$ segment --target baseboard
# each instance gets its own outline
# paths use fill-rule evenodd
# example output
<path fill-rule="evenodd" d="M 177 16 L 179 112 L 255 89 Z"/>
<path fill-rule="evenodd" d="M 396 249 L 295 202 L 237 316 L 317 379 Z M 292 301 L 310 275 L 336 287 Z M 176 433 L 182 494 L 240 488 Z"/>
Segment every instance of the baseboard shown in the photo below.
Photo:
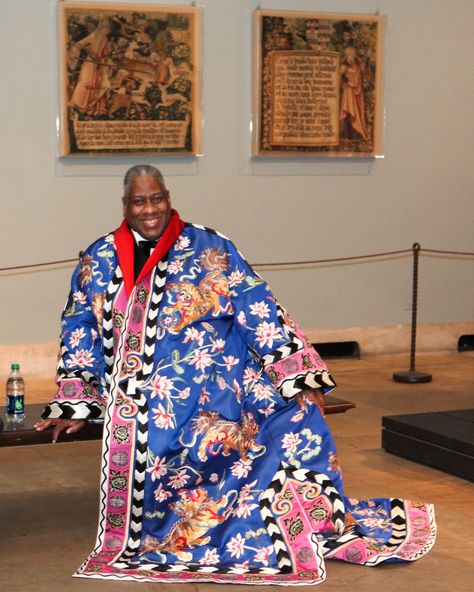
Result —
<path fill-rule="evenodd" d="M 408 353 L 410 347 L 411 327 L 407 325 L 396 325 L 392 326 L 378 326 L 366 327 L 305 329 L 310 342 L 315 343 L 347 342 L 352 341 L 357 342 L 362 356 Z M 7 377 L 11 363 L 16 362 L 20 364 L 25 376 L 55 376 L 58 345 L 55 341 L 50 343 L 18 344 L 0 344 L 0 375 Z M 417 332 L 417 353 L 434 353 L 453 352 L 457 351 L 459 337 L 466 334 L 474 334 L 474 322 L 460 322 L 452 323 L 418 325 Z"/>
<path fill-rule="evenodd" d="M 386 326 L 352 327 L 306 329 L 306 333 L 311 343 L 354 341 L 359 344 L 362 356 L 392 354 L 401 354 L 410 352 L 411 336 L 411 325 L 392 325 Z M 416 339 L 416 353 L 433 353 L 454 352 L 458 351 L 458 340 L 461 335 L 474 333 L 474 321 L 428 324 L 418 324 Z"/>

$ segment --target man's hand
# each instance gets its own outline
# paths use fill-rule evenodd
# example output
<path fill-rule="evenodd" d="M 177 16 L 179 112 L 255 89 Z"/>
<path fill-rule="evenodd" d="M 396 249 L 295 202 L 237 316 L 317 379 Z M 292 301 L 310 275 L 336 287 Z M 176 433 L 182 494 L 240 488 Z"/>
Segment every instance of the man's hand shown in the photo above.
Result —
<path fill-rule="evenodd" d="M 319 389 L 308 389 L 302 391 L 296 395 L 296 401 L 302 410 L 306 411 L 307 401 L 314 403 L 320 412 L 322 417 L 325 418 L 325 409 L 324 396 Z"/>
<path fill-rule="evenodd" d="M 60 432 L 66 430 L 66 433 L 69 434 L 75 433 L 84 427 L 86 423 L 86 420 L 74 419 L 66 419 L 52 418 L 48 419 L 42 420 L 34 424 L 34 428 L 38 431 L 42 431 L 50 427 L 50 426 L 54 426 L 52 437 L 52 442 L 55 443 L 57 442 Z"/>

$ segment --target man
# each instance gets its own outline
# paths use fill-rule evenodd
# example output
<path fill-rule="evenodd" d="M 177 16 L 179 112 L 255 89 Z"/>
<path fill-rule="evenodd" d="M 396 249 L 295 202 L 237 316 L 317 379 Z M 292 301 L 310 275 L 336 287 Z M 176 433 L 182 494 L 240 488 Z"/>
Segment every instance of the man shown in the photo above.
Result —
<path fill-rule="evenodd" d="M 105 417 L 99 529 L 96 549 L 77 572 L 79 576 L 152 581 L 203 581 L 286 584 L 317 583 L 325 579 L 324 557 L 372 565 L 387 561 L 414 560 L 429 550 L 434 540 L 434 520 L 431 505 L 381 499 L 365 502 L 343 496 L 342 480 L 332 437 L 323 418 L 322 396 L 335 386 L 326 367 L 299 328 L 231 242 L 215 231 L 181 221 L 158 170 L 145 165 L 129 169 L 124 179 L 124 221 L 118 230 L 93 243 L 85 252 L 73 276 L 71 293 L 63 315 L 61 354 L 58 367 L 59 393 L 46 409 L 37 430 L 54 425 L 53 441 L 64 428 L 70 433 L 81 428 L 87 418 Z M 396 532 L 392 530 L 392 518 L 396 519 Z"/>

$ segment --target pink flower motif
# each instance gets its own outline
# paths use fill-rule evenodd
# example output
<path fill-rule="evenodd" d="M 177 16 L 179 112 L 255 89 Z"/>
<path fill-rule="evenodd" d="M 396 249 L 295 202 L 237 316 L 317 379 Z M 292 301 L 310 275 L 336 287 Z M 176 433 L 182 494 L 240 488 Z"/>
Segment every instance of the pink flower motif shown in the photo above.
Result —
<path fill-rule="evenodd" d="M 246 325 L 247 321 L 245 313 L 242 311 L 238 314 L 237 319 L 237 321 L 242 325 Z"/>
<path fill-rule="evenodd" d="M 164 501 L 170 497 L 172 497 L 172 493 L 164 489 L 162 483 L 160 483 L 157 489 L 156 488 L 154 494 L 155 500 L 159 503 L 160 503 Z"/>
<path fill-rule="evenodd" d="M 183 271 L 183 262 L 180 260 L 174 260 L 168 264 L 167 269 L 168 272 L 173 275 Z"/>
<path fill-rule="evenodd" d="M 361 520 L 361 521 L 364 525 L 365 526 L 370 529 L 382 529 L 386 528 L 387 524 L 386 522 L 387 521 L 382 518 L 368 518 Z"/>
<path fill-rule="evenodd" d="M 249 504 L 246 502 L 241 502 L 233 513 L 233 515 L 237 516 L 238 518 L 242 518 L 244 519 L 249 517 L 251 513 L 254 509 L 259 507 L 258 504 Z"/>
<path fill-rule="evenodd" d="M 357 514 L 360 516 L 371 516 L 373 515 L 373 511 L 368 508 L 364 509 L 357 510 Z"/>
<path fill-rule="evenodd" d="M 245 545 L 245 541 L 239 533 L 234 537 L 230 541 L 226 546 L 227 551 L 230 553 L 231 557 L 235 557 L 238 559 L 244 552 Z"/>
<path fill-rule="evenodd" d="M 191 364 L 195 365 L 196 369 L 204 371 L 206 367 L 210 366 L 212 363 L 212 358 L 208 351 L 209 350 L 198 350 L 193 353 L 193 357 L 190 361 Z"/>
<path fill-rule="evenodd" d="M 301 409 L 295 413 L 291 418 L 290 421 L 296 423 L 302 420 L 304 417 L 305 412 Z"/>
<path fill-rule="evenodd" d="M 262 409 L 258 409 L 260 410 L 258 411 L 266 417 L 267 417 L 275 413 L 275 403 L 270 403 L 268 406 Z"/>
<path fill-rule="evenodd" d="M 92 328 L 91 329 L 91 337 L 94 341 L 98 336 L 98 334 L 96 330 Z"/>
<path fill-rule="evenodd" d="M 255 554 L 254 559 L 256 562 L 260 562 L 264 565 L 267 566 L 269 562 L 268 561 L 269 557 L 273 552 L 273 546 L 270 545 L 270 546 L 259 549 L 259 551 Z"/>
<path fill-rule="evenodd" d="M 65 363 L 69 367 L 77 366 L 82 368 L 87 367 L 92 367 L 94 363 L 95 359 L 92 355 L 91 351 L 83 349 L 80 349 L 70 355 L 69 360 Z"/>
<path fill-rule="evenodd" d="M 220 558 L 218 552 L 217 554 L 217 549 L 207 549 L 205 555 L 199 561 L 200 564 L 205 565 L 214 565 L 219 562 Z"/>
<path fill-rule="evenodd" d="M 254 480 L 254 481 L 250 483 L 243 486 L 239 494 L 239 501 L 244 501 L 254 500 L 253 495 L 251 495 L 251 492 L 257 483 L 257 480 Z"/>
<path fill-rule="evenodd" d="M 203 389 L 201 392 L 199 399 L 199 404 L 201 404 L 201 405 L 206 403 L 209 402 L 210 398 L 210 393 L 206 391 Z"/>
<path fill-rule="evenodd" d="M 223 351 L 225 345 L 225 341 L 222 339 L 217 339 L 215 340 L 211 338 L 212 347 L 211 351 L 214 352 L 219 351 Z"/>
<path fill-rule="evenodd" d="M 282 338 L 281 329 L 276 327 L 274 322 L 268 323 L 265 321 L 258 325 L 255 332 L 258 341 L 261 348 L 265 345 L 271 348 L 274 340 Z"/>
<path fill-rule="evenodd" d="M 81 304 L 85 304 L 87 300 L 86 295 L 81 291 L 77 291 L 73 293 L 73 300 Z"/>
<path fill-rule="evenodd" d="M 197 342 L 199 346 L 203 346 L 203 337 L 206 333 L 203 331 L 198 331 L 196 328 L 192 327 L 191 328 L 187 328 L 185 332 L 185 338 L 182 343 L 188 343 L 193 341 Z"/>
<path fill-rule="evenodd" d="M 233 388 L 236 398 L 240 403 L 241 399 L 242 393 L 240 386 L 236 380 L 234 378 L 233 383 Z"/>
<path fill-rule="evenodd" d="M 243 381 L 244 385 L 246 385 L 250 382 L 252 382 L 256 381 L 260 378 L 261 374 L 261 372 L 259 372 L 252 368 L 245 368 L 243 376 Z"/>
<path fill-rule="evenodd" d="M 257 383 L 254 388 L 254 392 L 255 398 L 258 401 L 266 400 L 273 401 L 274 393 L 270 386 L 262 385 L 264 384 Z"/>
<path fill-rule="evenodd" d="M 189 477 L 186 472 L 186 469 L 181 469 L 177 474 L 170 477 L 168 484 L 171 488 L 176 489 L 182 488 L 187 482 L 189 478 Z"/>
<path fill-rule="evenodd" d="M 166 377 L 156 374 L 150 382 L 151 390 L 150 395 L 152 399 L 157 396 L 161 399 L 171 396 L 171 390 L 173 387 L 173 382 Z"/>
<path fill-rule="evenodd" d="M 297 447 L 301 442 L 300 436 L 291 432 L 285 434 L 282 440 L 282 447 L 288 450 L 291 454 L 295 454 L 297 451 Z"/>
<path fill-rule="evenodd" d="M 219 477 L 217 473 L 212 473 L 209 478 L 209 481 L 212 483 L 217 483 L 219 479 Z"/>
<path fill-rule="evenodd" d="M 190 239 L 187 237 L 180 236 L 176 242 L 176 248 L 177 250 L 181 250 L 186 248 L 188 247 L 190 243 Z"/>
<path fill-rule="evenodd" d="M 251 463 L 246 463 L 240 460 L 233 463 L 231 469 L 231 473 L 239 479 L 248 477 L 249 472 L 253 469 Z"/>
<path fill-rule="evenodd" d="M 250 305 L 250 310 L 252 315 L 257 316 L 262 319 L 267 317 L 268 319 L 270 310 L 268 306 L 264 301 L 260 301 Z"/>
<path fill-rule="evenodd" d="M 241 284 L 245 279 L 245 275 L 242 271 L 238 270 L 234 270 L 229 276 L 229 281 L 228 283 L 229 287 L 234 287 Z"/>
<path fill-rule="evenodd" d="M 224 360 L 227 371 L 230 371 L 232 367 L 233 366 L 239 363 L 239 359 L 238 359 L 233 356 L 223 356 L 223 360 Z"/>
<path fill-rule="evenodd" d="M 175 414 L 167 412 L 161 404 L 159 404 L 157 409 L 153 409 L 155 424 L 157 428 L 162 429 L 168 430 L 168 429 L 173 427 L 174 423 Z"/>
<path fill-rule="evenodd" d="M 80 343 L 81 339 L 85 337 L 85 331 L 83 327 L 80 327 L 73 331 L 70 337 L 69 342 L 70 346 L 73 347 L 77 347 Z"/>
<path fill-rule="evenodd" d="M 104 239 L 106 243 L 110 244 L 114 244 L 114 234 L 112 233 L 110 234 L 108 234 Z"/>
<path fill-rule="evenodd" d="M 234 564 L 234 567 L 238 569 L 248 569 L 249 567 L 249 560 L 247 560 L 242 563 L 238 563 Z"/>
<path fill-rule="evenodd" d="M 167 474 L 166 457 L 161 458 L 157 456 L 155 459 L 153 466 L 146 469 L 146 472 L 150 473 L 152 481 L 159 480 L 161 479 L 161 477 Z"/>
<path fill-rule="evenodd" d="M 178 393 L 178 397 L 181 399 L 185 399 L 189 398 L 191 389 L 189 388 L 191 387 L 187 387 Z"/>

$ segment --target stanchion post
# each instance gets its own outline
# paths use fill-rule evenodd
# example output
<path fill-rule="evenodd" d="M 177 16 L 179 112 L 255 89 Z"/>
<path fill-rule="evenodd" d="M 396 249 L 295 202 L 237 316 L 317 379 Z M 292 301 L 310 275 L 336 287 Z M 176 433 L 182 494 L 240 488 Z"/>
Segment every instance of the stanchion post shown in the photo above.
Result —
<path fill-rule="evenodd" d="M 410 371 L 404 371 L 393 373 L 393 380 L 397 382 L 410 383 L 424 383 L 431 382 L 433 376 L 429 373 L 416 371 L 415 367 L 416 347 L 417 319 L 418 278 L 418 271 L 420 244 L 415 242 L 412 247 L 413 253 L 413 270 L 412 293 L 412 313 L 411 334 L 410 357 Z"/>

